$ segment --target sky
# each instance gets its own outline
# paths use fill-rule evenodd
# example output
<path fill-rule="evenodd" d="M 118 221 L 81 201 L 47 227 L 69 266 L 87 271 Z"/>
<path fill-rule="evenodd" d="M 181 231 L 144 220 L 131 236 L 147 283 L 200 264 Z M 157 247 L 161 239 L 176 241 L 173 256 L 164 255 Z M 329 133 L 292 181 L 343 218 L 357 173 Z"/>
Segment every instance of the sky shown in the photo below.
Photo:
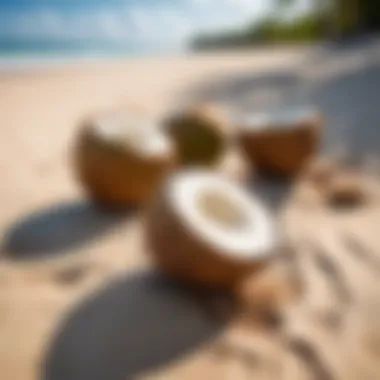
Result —
<path fill-rule="evenodd" d="M 267 14 L 271 9 L 271 0 L 0 0 L 0 40 L 49 40 L 61 42 L 70 41 L 83 41 L 126 42 L 131 41 L 149 44 L 180 45 L 199 32 L 208 32 L 231 28 L 259 19 Z M 308 0 L 301 0 L 304 4 Z"/>

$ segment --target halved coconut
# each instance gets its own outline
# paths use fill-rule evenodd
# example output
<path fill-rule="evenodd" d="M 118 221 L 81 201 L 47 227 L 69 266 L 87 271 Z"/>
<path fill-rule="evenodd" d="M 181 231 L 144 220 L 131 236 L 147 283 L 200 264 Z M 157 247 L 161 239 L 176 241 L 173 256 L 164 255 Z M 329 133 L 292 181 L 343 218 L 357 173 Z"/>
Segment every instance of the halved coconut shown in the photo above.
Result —
<path fill-rule="evenodd" d="M 322 118 L 319 112 L 312 108 L 295 108 L 273 113 L 264 114 L 244 115 L 235 122 L 238 128 L 238 139 L 250 160 L 254 163 L 258 171 L 264 174 L 292 177 L 299 174 L 300 172 L 314 155 L 318 151 L 323 123 Z"/>
<path fill-rule="evenodd" d="M 74 154 L 75 160 L 75 168 L 79 178 L 87 192 L 95 201 L 105 205 L 112 206 L 139 205 L 146 202 L 152 196 L 164 177 L 171 171 L 175 164 L 175 149 L 169 138 L 152 123 L 140 117 L 128 117 L 119 113 L 91 118 L 83 123 L 76 141 Z"/>
<path fill-rule="evenodd" d="M 243 188 L 225 177 L 215 173 L 204 171 L 185 171 L 170 178 L 162 189 L 148 213 L 146 228 L 146 239 L 148 248 L 157 264 L 168 275 L 196 285 L 214 288 L 231 288 L 249 274 L 263 267 L 272 256 L 275 244 L 275 235 L 273 222 L 264 206 L 256 199 L 251 197 Z"/>
<path fill-rule="evenodd" d="M 214 106 L 208 105 L 201 105 L 183 109 L 176 112 L 164 121 L 164 125 L 169 134 L 176 143 L 180 161 L 182 165 L 212 165 L 220 158 L 228 144 L 228 124 L 225 117 L 223 117 L 222 112 Z"/>

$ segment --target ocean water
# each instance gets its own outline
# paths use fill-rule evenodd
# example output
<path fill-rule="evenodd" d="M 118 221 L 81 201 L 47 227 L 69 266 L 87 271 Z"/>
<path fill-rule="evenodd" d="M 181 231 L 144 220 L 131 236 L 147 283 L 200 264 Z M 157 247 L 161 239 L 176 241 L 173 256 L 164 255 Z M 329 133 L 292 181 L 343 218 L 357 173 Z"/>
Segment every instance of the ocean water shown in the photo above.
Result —
<path fill-rule="evenodd" d="M 87 61 L 97 61 L 121 59 L 131 59 L 135 58 L 172 55 L 180 54 L 183 50 L 177 47 L 172 47 L 156 45 L 150 45 L 113 43 L 113 44 L 97 41 L 75 42 L 61 42 L 58 44 L 54 41 L 0 41 L 0 71 L 18 70 L 22 70 L 26 68 L 35 68 L 57 66 L 73 63 Z"/>

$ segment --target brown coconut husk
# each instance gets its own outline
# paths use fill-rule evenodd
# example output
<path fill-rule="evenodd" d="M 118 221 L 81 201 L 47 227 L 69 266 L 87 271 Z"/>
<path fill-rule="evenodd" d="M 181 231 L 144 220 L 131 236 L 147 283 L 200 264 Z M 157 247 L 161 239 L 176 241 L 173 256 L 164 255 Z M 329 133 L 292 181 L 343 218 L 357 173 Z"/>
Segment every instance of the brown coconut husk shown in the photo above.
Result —
<path fill-rule="evenodd" d="M 145 204 L 154 194 L 161 181 L 176 167 L 174 147 L 161 156 L 145 157 L 120 144 L 108 141 L 97 134 L 94 129 L 93 120 L 84 122 L 77 137 L 74 149 L 74 163 L 77 176 L 85 190 L 96 203 L 111 208 L 116 208 L 133 205 L 138 206 Z"/>
<path fill-rule="evenodd" d="M 163 187 L 148 211 L 145 229 L 145 234 L 147 249 L 156 265 L 167 275 L 190 285 L 211 289 L 231 290 L 243 279 L 267 266 L 270 256 L 264 256 L 259 259 L 245 260 L 234 259 L 233 256 L 228 256 L 219 252 L 217 247 L 205 242 L 190 229 L 173 205 L 166 191 Z"/>
<path fill-rule="evenodd" d="M 310 161 L 318 151 L 323 123 L 322 118 L 318 113 L 310 117 L 295 122 L 291 125 L 283 125 L 279 122 L 274 125 L 264 125 L 259 129 L 254 129 L 250 130 L 242 125 L 238 127 L 238 140 L 252 163 L 256 166 L 258 172 L 267 175 L 271 175 L 292 178 L 298 175 Z"/>
<path fill-rule="evenodd" d="M 190 107 L 167 118 L 164 122 L 164 127 L 170 136 L 172 137 L 176 144 L 180 162 L 183 166 L 196 165 L 213 165 L 219 160 L 228 145 L 229 136 L 230 132 L 228 126 L 227 119 L 223 114 L 221 110 L 214 105 L 204 104 Z"/>

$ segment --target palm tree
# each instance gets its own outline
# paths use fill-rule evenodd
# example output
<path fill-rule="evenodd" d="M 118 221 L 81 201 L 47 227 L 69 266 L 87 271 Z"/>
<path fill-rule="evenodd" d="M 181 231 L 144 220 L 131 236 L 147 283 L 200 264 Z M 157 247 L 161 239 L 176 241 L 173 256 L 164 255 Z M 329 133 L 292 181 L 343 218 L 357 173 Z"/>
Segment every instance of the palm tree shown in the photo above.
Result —
<path fill-rule="evenodd" d="M 360 30 L 365 20 L 365 9 L 369 8 L 367 3 L 371 3 L 371 0 L 314 0 L 314 12 L 322 18 L 326 20 L 328 25 L 326 31 L 328 35 L 338 36 L 356 32 Z M 281 9 L 295 4 L 298 0 L 274 0 L 274 5 Z"/>

